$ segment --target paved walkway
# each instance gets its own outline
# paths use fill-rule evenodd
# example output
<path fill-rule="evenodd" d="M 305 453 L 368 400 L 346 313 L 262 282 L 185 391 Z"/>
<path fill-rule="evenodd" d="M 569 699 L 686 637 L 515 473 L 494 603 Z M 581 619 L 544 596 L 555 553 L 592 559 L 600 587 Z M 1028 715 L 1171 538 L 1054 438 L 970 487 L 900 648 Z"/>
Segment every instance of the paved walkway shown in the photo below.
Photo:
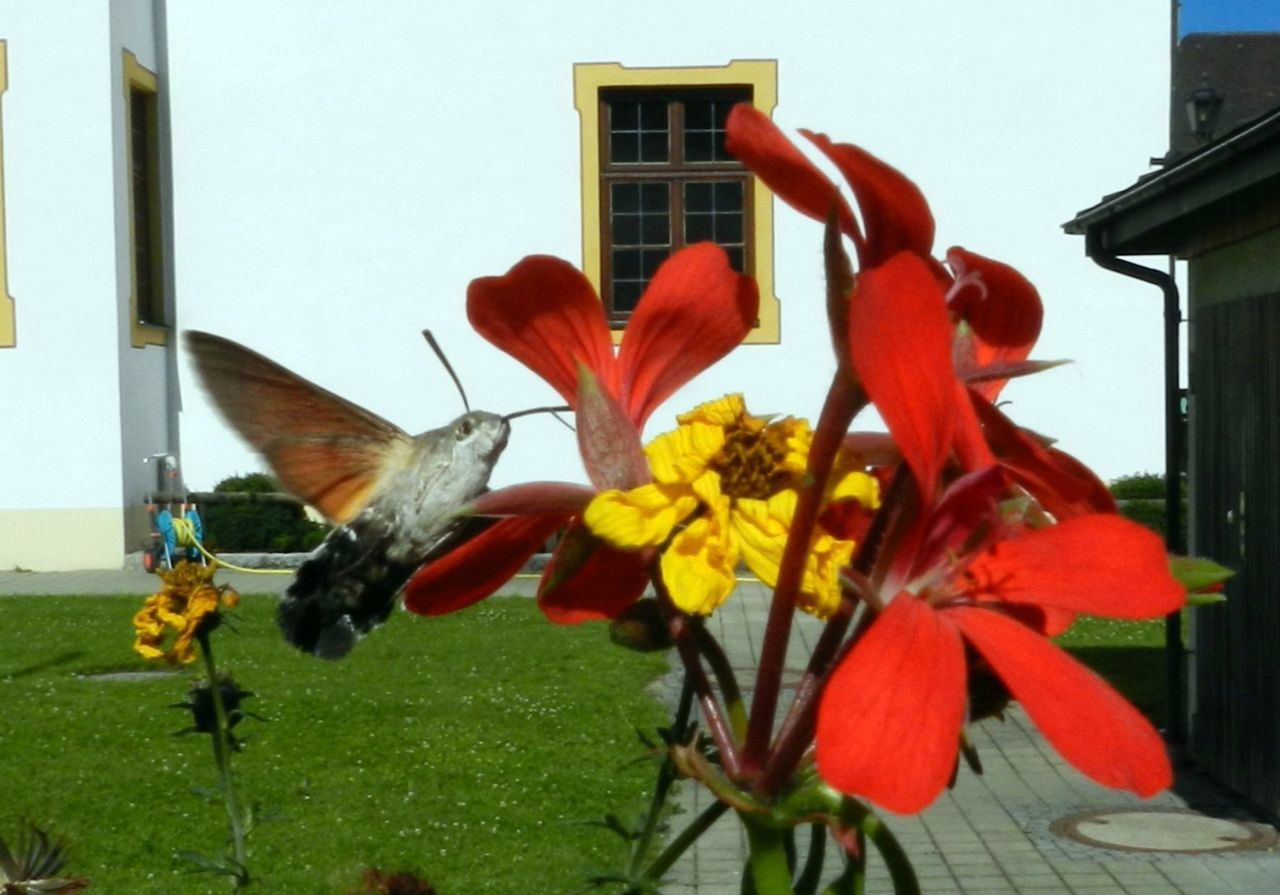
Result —
<path fill-rule="evenodd" d="M 1182 796 L 1167 792 L 1147 802 L 1093 784 L 1063 763 L 1016 707 L 1003 722 L 986 720 L 969 731 L 986 768 L 981 778 L 962 768 L 955 787 L 919 816 L 886 818 L 911 857 L 926 894 L 992 895 L 1003 893 L 1102 895 L 1216 895 L 1220 893 L 1280 895 L 1280 851 L 1245 851 L 1211 854 L 1128 852 L 1094 847 L 1061 837 L 1051 831 L 1052 822 L 1084 811 L 1138 807 L 1188 808 Z M 739 895 L 745 846 L 732 814 L 725 816 L 673 869 L 666 895 Z M 82 594 L 145 593 L 152 589 L 155 579 L 139 570 L 54 573 L 0 572 L 0 594 Z M 765 589 L 747 582 L 710 622 L 735 668 L 754 667 L 767 609 Z M 223 572 L 219 578 L 245 592 L 281 592 L 292 577 Z M 804 616 L 795 629 L 789 667 L 802 668 L 820 625 Z M 708 804 L 705 791 L 682 785 L 683 818 L 690 818 Z M 891 892 L 887 873 L 872 857 L 867 892 Z M 516 580 L 509 590 L 529 593 L 532 579 Z M 678 686 L 673 674 L 668 690 Z"/>

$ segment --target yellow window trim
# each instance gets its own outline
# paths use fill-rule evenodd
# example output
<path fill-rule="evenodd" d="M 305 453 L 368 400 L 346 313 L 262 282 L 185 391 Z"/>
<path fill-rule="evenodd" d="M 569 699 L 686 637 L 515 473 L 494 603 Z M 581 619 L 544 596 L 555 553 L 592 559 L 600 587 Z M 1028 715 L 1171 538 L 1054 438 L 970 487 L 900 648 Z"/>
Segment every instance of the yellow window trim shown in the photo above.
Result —
<path fill-rule="evenodd" d="M 753 106 L 770 116 L 777 103 L 777 60 L 735 60 L 722 67 L 627 68 L 618 63 L 582 63 L 574 65 L 574 97 L 581 124 L 583 272 L 601 294 L 601 220 L 599 94 L 601 89 L 620 87 L 687 87 L 745 85 L 752 87 Z M 772 344 L 780 341 L 779 303 L 774 291 L 772 195 L 757 178 L 755 182 L 752 213 L 755 239 L 755 276 L 760 292 L 759 322 L 744 342 Z M 620 339 L 621 331 L 614 331 L 615 342 Z"/>
<path fill-rule="evenodd" d="M 123 54 L 126 165 L 128 176 L 130 271 L 130 305 L 129 309 L 132 346 L 140 348 L 150 345 L 167 345 L 169 340 L 169 327 L 146 323 L 139 320 L 137 285 L 133 272 L 135 229 L 134 206 L 132 116 L 132 92 L 136 90 L 155 95 L 158 91 L 158 81 L 155 74 L 140 64 L 132 52 L 125 50 Z M 156 227 L 151 235 L 153 258 L 163 258 L 163 239 L 160 228 Z M 153 220 L 159 222 L 161 218 L 159 209 L 153 209 Z M 150 159 L 151 170 L 158 170 L 157 159 Z"/>
<path fill-rule="evenodd" d="M 16 346 L 15 301 L 8 291 L 7 270 L 7 245 L 5 229 L 4 175 L 3 162 L 3 122 L 0 118 L 0 348 Z M 0 39 L 0 99 L 7 89 L 7 41 Z"/>

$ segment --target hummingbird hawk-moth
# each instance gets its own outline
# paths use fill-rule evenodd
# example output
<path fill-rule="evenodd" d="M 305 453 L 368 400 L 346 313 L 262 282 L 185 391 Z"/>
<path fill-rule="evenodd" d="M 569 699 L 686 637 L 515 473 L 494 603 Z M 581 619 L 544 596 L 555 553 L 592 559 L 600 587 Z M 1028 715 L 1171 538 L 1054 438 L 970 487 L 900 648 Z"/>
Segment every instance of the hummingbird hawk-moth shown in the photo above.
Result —
<path fill-rule="evenodd" d="M 417 568 L 465 539 L 486 522 L 459 516 L 456 510 L 486 490 L 491 470 L 507 443 L 510 417 L 470 410 L 444 427 L 411 436 L 393 424 L 307 380 L 236 342 L 204 332 L 186 331 L 186 345 L 209 395 L 226 420 L 265 460 L 284 487 L 337 525 L 299 568 L 280 605 L 277 618 L 285 638 L 304 651 L 331 660 L 346 655 L 359 637 L 388 617 L 402 589 Z"/>

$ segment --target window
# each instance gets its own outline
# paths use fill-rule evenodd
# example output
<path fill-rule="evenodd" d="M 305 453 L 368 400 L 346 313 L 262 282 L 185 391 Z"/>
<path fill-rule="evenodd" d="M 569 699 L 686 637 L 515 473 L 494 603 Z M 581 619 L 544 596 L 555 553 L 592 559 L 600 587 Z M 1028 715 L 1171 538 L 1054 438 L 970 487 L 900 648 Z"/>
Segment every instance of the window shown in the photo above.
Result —
<path fill-rule="evenodd" d="M 7 279 L 5 222 L 4 207 L 3 147 L 3 121 L 0 117 L 0 348 L 16 346 L 14 299 L 8 293 Z M 0 39 L 0 100 L 7 88 L 7 42 Z"/>
<path fill-rule="evenodd" d="M 129 205 L 132 270 L 131 313 L 132 344 L 137 347 L 153 344 L 166 344 L 168 320 L 166 308 L 163 225 L 161 196 L 160 151 L 158 122 L 157 83 L 155 75 L 140 65 L 132 54 L 126 51 L 124 67 Z"/>
<path fill-rule="evenodd" d="M 750 102 L 767 113 L 772 111 L 776 89 L 775 62 L 735 62 L 720 68 L 628 69 L 616 64 L 575 65 L 575 101 L 582 120 L 584 271 L 600 293 L 612 325 L 621 328 L 659 264 L 675 250 L 707 239 L 722 245 L 735 269 L 754 275 L 761 289 L 761 315 L 748 342 L 778 342 L 778 304 L 773 295 L 771 198 L 766 188 L 724 150 L 724 125 L 730 109 L 736 102 Z"/>

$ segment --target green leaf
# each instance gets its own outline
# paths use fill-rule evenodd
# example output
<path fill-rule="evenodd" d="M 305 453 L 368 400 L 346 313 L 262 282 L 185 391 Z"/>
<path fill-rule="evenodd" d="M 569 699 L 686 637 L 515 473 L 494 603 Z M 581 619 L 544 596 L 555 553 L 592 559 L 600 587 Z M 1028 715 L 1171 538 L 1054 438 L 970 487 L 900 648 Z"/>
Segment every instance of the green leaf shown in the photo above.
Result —
<path fill-rule="evenodd" d="M 1234 575 L 1234 571 L 1206 558 L 1177 556 L 1171 556 L 1169 561 L 1171 575 L 1185 588 L 1189 595 L 1202 596 L 1201 592 L 1221 584 Z M 1207 602 L 1220 602 L 1226 598 L 1213 593 L 1202 595 L 1211 597 Z"/>

